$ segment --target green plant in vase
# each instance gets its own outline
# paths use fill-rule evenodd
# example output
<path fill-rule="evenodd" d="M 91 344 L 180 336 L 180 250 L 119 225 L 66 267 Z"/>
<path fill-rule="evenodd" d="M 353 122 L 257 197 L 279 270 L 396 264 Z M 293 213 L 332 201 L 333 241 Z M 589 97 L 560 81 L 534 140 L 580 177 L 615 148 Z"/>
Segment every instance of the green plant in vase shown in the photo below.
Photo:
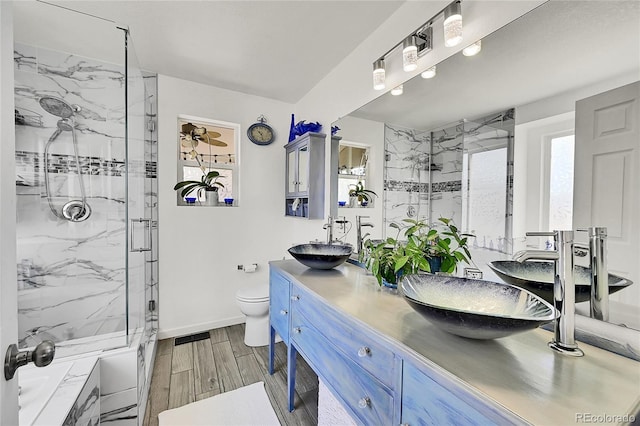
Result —
<path fill-rule="evenodd" d="M 364 264 L 374 276 L 381 286 L 385 282 L 392 286 L 397 285 L 398 278 L 403 275 L 416 273 L 420 271 L 429 271 L 429 265 L 423 253 L 421 246 L 421 242 L 416 236 L 410 235 L 406 243 L 401 243 L 397 238 L 402 229 L 397 223 L 391 223 L 389 226 L 398 230 L 396 238 L 388 238 L 382 242 L 374 243 L 368 239 L 364 242 L 365 250 L 368 254 Z"/>
<path fill-rule="evenodd" d="M 219 188 L 224 188 L 224 185 L 217 180 L 222 178 L 218 171 L 209 171 L 207 174 L 203 174 L 200 181 L 192 180 L 187 180 L 179 182 L 174 186 L 173 190 L 181 190 L 180 197 L 185 197 L 195 190 L 200 197 L 202 191 L 211 192 L 216 192 L 215 196 L 217 197 L 217 192 Z"/>
<path fill-rule="evenodd" d="M 357 200 L 360 205 L 367 205 L 362 203 L 364 202 L 367 203 L 373 200 L 373 197 L 377 197 L 377 195 L 374 191 L 370 190 L 364 188 L 364 184 L 360 181 L 358 181 L 357 184 L 350 185 L 349 193 L 349 197 Z"/>
<path fill-rule="evenodd" d="M 365 262 L 365 266 L 374 276 L 381 287 L 384 281 L 389 284 L 394 285 L 398 282 L 395 271 L 395 259 L 394 254 L 395 248 L 395 241 L 392 237 L 376 244 L 369 240 L 364 241 L 364 246 L 368 253 Z"/>
<path fill-rule="evenodd" d="M 467 233 L 461 233 L 453 223 L 451 219 L 440 217 L 437 225 L 429 225 L 424 222 L 411 219 L 404 219 L 410 225 L 404 234 L 408 236 L 416 236 L 420 241 L 420 245 L 425 257 L 430 264 L 429 272 L 435 272 L 438 267 L 440 272 L 449 273 L 454 273 L 459 262 L 464 262 L 470 265 L 471 255 L 468 248 L 468 238 L 475 236 Z"/>

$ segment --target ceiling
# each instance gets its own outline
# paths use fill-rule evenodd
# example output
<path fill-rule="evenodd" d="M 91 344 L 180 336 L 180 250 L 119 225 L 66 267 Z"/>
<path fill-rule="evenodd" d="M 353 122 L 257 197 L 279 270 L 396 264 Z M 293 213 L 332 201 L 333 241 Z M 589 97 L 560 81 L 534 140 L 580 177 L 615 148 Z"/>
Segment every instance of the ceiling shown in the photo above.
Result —
<path fill-rule="evenodd" d="M 437 65 L 437 76 L 432 79 L 422 79 L 419 75 L 404 84 L 404 94 L 400 96 L 383 95 L 351 114 L 356 117 L 423 130 L 436 129 L 462 119 L 473 119 L 490 113 L 524 105 L 562 93 L 625 75 L 640 76 L 640 2 L 634 1 L 550 1 L 483 39 L 482 50 L 477 56 L 469 57 L 457 54 Z M 403 71 L 387 69 L 387 73 Z"/>
<path fill-rule="evenodd" d="M 129 26 L 140 67 L 145 70 L 205 84 L 293 103 L 298 101 L 401 5 L 403 1 L 375 1 L 359 0 L 337 1 L 53 1 L 53 4 Z M 93 46 L 89 52 L 109 57 L 105 44 L 114 44 L 114 57 L 121 43 L 119 36 L 113 34 L 113 25 L 82 14 L 56 10 L 51 5 L 31 2 L 15 2 L 16 41 L 51 44 L 53 39 L 59 39 L 59 50 L 78 52 L 73 46 L 80 39 L 85 46 Z M 59 34 L 72 34 L 65 38 Z"/>

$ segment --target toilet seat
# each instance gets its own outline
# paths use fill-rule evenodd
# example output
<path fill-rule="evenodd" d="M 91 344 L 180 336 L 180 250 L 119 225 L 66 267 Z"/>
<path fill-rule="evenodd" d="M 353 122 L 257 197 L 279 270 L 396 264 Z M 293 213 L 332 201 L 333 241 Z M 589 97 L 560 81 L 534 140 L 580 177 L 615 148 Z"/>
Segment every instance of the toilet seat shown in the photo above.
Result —
<path fill-rule="evenodd" d="M 237 295 L 236 299 L 241 302 L 248 303 L 262 303 L 267 302 L 269 301 L 269 297 L 263 298 L 245 298 L 238 296 Z"/>
<path fill-rule="evenodd" d="M 236 296 L 237 300 L 248 303 L 252 303 L 269 302 L 269 287 L 266 285 L 255 285 L 253 286 L 242 287 L 237 291 Z"/>

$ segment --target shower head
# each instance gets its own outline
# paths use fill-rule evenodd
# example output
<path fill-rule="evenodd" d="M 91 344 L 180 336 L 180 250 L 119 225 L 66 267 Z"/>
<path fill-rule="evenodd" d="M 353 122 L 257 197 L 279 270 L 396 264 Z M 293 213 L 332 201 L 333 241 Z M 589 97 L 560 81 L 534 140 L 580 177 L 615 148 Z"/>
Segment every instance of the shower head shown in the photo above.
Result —
<path fill-rule="evenodd" d="M 73 130 L 74 126 L 73 120 L 70 118 L 63 118 L 57 121 L 57 128 L 63 131 L 69 131 Z"/>
<path fill-rule="evenodd" d="M 42 108 L 49 113 L 53 115 L 57 116 L 61 118 L 69 118 L 81 109 L 76 105 L 70 105 L 63 100 L 58 98 L 46 96 L 39 99 L 39 103 Z"/>

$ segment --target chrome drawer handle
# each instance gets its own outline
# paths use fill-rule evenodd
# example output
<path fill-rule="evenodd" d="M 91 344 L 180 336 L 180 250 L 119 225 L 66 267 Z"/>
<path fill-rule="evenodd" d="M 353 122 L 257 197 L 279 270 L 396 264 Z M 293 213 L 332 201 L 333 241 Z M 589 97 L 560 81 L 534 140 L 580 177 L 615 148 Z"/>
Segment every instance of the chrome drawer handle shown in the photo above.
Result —
<path fill-rule="evenodd" d="M 288 311 L 283 309 L 283 310 L 280 311 L 280 314 L 283 315 L 287 315 Z"/>
<path fill-rule="evenodd" d="M 371 351 L 369 347 L 364 346 L 358 349 L 358 356 L 362 358 L 368 356 L 366 355 L 370 355 Z"/>
<path fill-rule="evenodd" d="M 300 327 L 296 327 L 293 329 L 294 333 L 298 334 L 301 333 L 301 329 Z"/>
<path fill-rule="evenodd" d="M 293 301 L 296 301 L 300 300 L 300 296 L 299 295 L 295 295 L 291 297 L 292 302 Z"/>
<path fill-rule="evenodd" d="M 369 397 L 362 397 L 358 402 L 359 407 L 362 408 L 366 408 L 370 406 L 371 405 L 371 401 Z"/>

